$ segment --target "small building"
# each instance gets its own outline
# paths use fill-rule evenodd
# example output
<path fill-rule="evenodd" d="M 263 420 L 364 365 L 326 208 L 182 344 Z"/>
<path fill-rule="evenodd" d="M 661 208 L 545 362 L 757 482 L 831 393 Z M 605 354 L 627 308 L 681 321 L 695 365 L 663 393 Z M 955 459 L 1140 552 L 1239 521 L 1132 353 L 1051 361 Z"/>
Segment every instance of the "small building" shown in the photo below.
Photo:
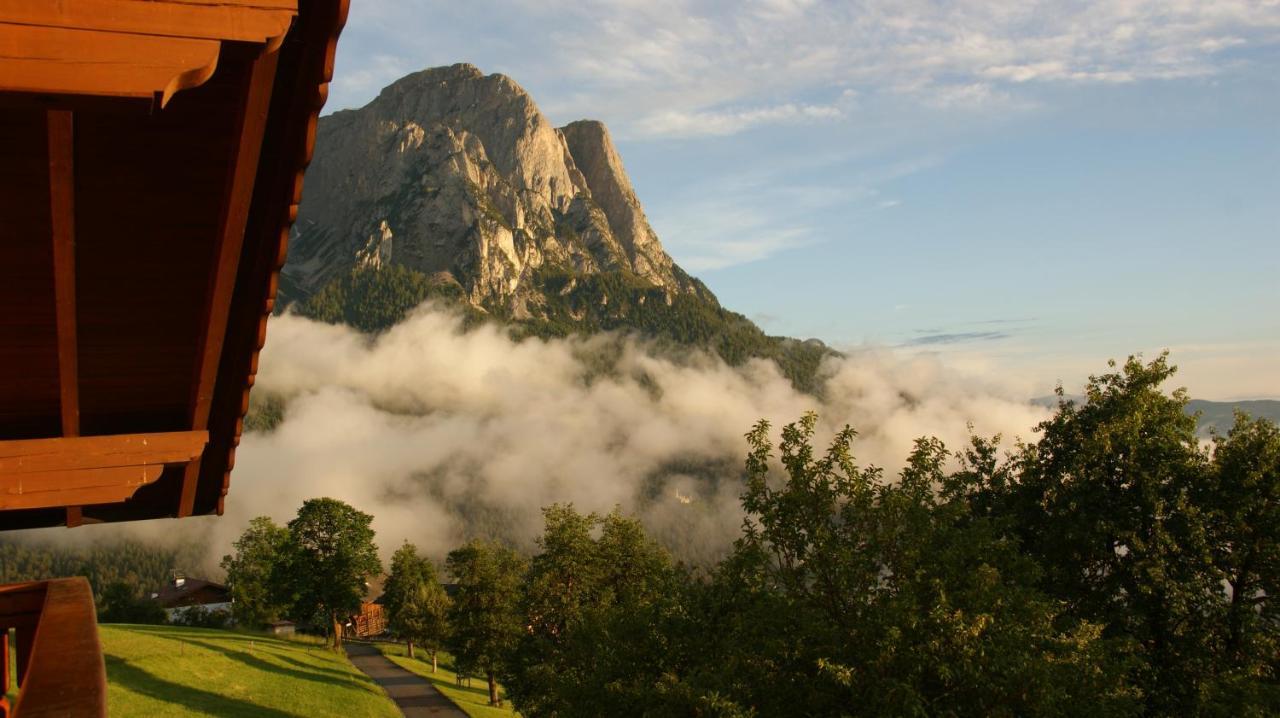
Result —
<path fill-rule="evenodd" d="M 374 601 L 366 601 L 361 603 L 360 613 L 351 616 L 344 626 L 344 632 L 348 638 L 367 638 L 384 634 L 387 629 L 387 623 L 385 609 L 381 603 Z"/>
<path fill-rule="evenodd" d="M 296 626 L 294 622 L 286 620 L 279 620 L 268 623 L 266 627 L 266 632 L 271 635 L 282 636 L 293 636 L 296 632 Z"/>
<path fill-rule="evenodd" d="M 164 608 L 170 622 L 193 607 L 199 607 L 207 611 L 231 611 L 232 599 L 229 591 L 226 586 L 208 580 L 177 575 L 160 592 L 153 594 L 152 598 Z"/>

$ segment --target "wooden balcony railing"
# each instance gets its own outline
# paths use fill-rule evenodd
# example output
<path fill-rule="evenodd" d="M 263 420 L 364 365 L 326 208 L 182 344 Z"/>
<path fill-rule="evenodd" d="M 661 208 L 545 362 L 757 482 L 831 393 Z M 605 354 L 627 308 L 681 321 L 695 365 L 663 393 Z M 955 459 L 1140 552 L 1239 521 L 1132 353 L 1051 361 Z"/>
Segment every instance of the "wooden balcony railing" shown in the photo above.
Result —
<path fill-rule="evenodd" d="M 0 586 L 0 654 L 5 658 L 0 663 L 0 718 L 89 717 L 106 717 L 106 675 L 96 624 L 95 606 L 90 586 L 84 577 Z M 16 678 L 19 694 L 16 706 L 10 706 L 3 695 L 11 689 L 9 665 L 9 629 L 14 629 L 16 637 Z"/>

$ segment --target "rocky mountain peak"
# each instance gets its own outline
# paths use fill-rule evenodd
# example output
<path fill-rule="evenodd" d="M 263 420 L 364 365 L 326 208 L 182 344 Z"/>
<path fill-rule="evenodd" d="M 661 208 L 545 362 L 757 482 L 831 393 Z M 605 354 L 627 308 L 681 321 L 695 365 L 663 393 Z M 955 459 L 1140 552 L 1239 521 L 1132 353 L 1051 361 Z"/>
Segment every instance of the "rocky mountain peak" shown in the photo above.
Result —
<path fill-rule="evenodd" d="M 391 84 L 366 106 L 320 118 L 314 161 L 309 170 L 284 283 L 301 299 L 358 266 L 403 266 L 460 286 L 471 304 L 484 309 L 499 308 L 517 317 L 537 314 L 541 303 L 535 275 L 544 270 L 585 274 L 622 270 L 672 296 L 687 292 L 710 294 L 671 261 L 649 224 L 608 132 L 602 123 L 586 120 L 555 129 L 520 85 L 500 74 L 486 75 L 468 63 L 415 72 Z"/>

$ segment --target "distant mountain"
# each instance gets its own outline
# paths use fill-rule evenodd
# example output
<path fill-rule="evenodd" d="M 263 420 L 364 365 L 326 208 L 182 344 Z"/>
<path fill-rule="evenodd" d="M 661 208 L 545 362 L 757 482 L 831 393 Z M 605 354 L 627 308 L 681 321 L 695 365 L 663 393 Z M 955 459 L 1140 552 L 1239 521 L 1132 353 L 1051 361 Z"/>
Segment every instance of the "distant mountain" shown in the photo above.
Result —
<path fill-rule="evenodd" d="M 472 65 L 461 64 L 416 72 L 393 83 L 362 109 L 338 112 L 319 121 L 315 158 L 309 170 L 287 274 L 295 287 L 312 293 L 353 267 L 399 264 L 460 287 L 476 307 L 504 307 L 515 317 L 536 315 L 540 298 L 533 279 L 546 266 L 586 274 L 621 269 L 669 294 L 710 293 L 673 263 L 649 225 L 605 126 L 586 119 L 557 129 L 547 121 L 528 94 L 507 76 L 485 75 Z"/>
<path fill-rule="evenodd" d="M 485 75 L 472 65 L 461 64 L 416 72 L 393 83 L 363 108 L 338 112 L 319 120 L 315 150 L 280 286 L 280 307 L 292 303 L 309 316 L 375 331 L 396 323 L 408 309 L 430 296 L 456 302 L 477 319 L 491 318 L 509 322 L 518 332 L 546 336 L 614 329 L 635 331 L 647 336 L 712 349 L 732 364 L 755 356 L 774 358 L 798 386 L 807 387 L 822 356 L 831 351 L 819 342 L 769 337 L 745 317 L 722 308 L 710 290 L 671 260 L 648 221 L 605 125 L 586 119 L 557 128 L 550 124 L 527 93 L 507 76 Z"/>
<path fill-rule="evenodd" d="M 1234 425 L 1234 411 L 1241 411 L 1255 418 L 1265 418 L 1280 424 L 1280 400 L 1247 400 L 1232 402 L 1227 402 L 1200 400 L 1190 400 L 1186 411 L 1191 414 L 1199 412 L 1200 416 L 1198 430 L 1201 434 L 1208 434 L 1211 429 L 1224 434 Z"/>
<path fill-rule="evenodd" d="M 1280 400 L 1211 401 L 1207 400 L 1194 399 L 1189 401 L 1185 411 L 1189 415 L 1199 414 L 1197 433 L 1205 438 L 1215 431 L 1224 435 L 1234 425 L 1234 415 L 1236 411 L 1241 411 L 1254 418 L 1265 418 L 1280 424 Z M 1058 400 L 1056 396 L 1046 396 L 1033 399 L 1032 403 L 1049 408 L 1056 408 Z M 1083 396 L 1068 396 L 1067 398 L 1078 402 L 1083 400 Z"/>

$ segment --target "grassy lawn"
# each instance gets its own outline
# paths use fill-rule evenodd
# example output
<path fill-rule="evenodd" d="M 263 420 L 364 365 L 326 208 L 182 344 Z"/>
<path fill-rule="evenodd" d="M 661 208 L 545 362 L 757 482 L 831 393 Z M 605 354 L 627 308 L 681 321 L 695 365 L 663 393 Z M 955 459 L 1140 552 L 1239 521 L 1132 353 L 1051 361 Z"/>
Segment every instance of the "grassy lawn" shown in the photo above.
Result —
<path fill-rule="evenodd" d="M 329 651 L 317 641 L 304 639 L 290 640 L 229 631 L 165 626 L 108 624 L 99 626 L 108 679 L 108 701 L 110 716 L 245 716 L 255 718 L 273 718 L 323 716 L 396 717 L 401 713 L 383 691 L 340 655 Z"/>
<path fill-rule="evenodd" d="M 405 644 L 375 643 L 379 650 L 394 662 L 406 669 L 429 680 L 442 693 L 473 718 L 510 718 L 516 715 L 505 700 L 502 708 L 488 706 L 487 682 L 482 678 L 472 678 L 470 687 L 458 686 L 453 668 L 453 657 L 441 651 L 438 655 L 439 672 L 432 674 L 429 653 L 420 649 L 415 650 L 415 659 L 407 658 L 407 650 Z"/>

